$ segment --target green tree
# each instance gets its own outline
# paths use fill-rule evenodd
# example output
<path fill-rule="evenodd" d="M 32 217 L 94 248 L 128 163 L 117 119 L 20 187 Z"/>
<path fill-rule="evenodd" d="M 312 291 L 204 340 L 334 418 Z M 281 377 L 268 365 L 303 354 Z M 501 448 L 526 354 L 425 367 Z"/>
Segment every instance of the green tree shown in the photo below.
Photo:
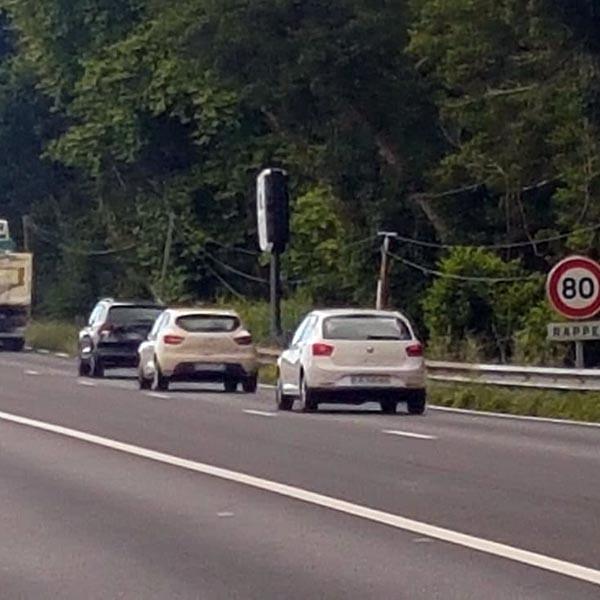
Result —
<path fill-rule="evenodd" d="M 513 352 L 513 333 L 521 328 L 529 306 L 536 302 L 542 292 L 542 279 L 527 280 L 527 275 L 517 261 L 505 262 L 494 254 L 479 249 L 457 248 L 439 263 L 440 277 L 433 283 L 424 300 L 425 319 L 434 345 L 442 345 L 449 351 L 459 355 L 464 347 L 463 342 L 470 339 L 475 341 L 481 349 L 485 358 L 496 358 L 506 363 Z"/>

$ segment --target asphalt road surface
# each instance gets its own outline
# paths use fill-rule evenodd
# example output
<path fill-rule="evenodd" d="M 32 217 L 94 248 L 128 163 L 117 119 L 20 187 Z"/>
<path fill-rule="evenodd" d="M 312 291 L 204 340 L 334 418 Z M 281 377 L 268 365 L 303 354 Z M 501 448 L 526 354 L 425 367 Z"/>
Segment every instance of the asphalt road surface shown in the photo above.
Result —
<path fill-rule="evenodd" d="M 273 391 L 263 389 L 255 396 L 222 393 L 212 386 L 180 386 L 165 394 L 140 393 L 133 378 L 113 377 L 101 381 L 77 379 L 72 362 L 33 354 L 2 354 L 0 363 L 0 600 L 25 599 L 368 599 L 600 599 L 600 428 L 430 411 L 425 417 L 383 416 L 373 407 L 324 410 L 315 415 L 275 413 Z"/>

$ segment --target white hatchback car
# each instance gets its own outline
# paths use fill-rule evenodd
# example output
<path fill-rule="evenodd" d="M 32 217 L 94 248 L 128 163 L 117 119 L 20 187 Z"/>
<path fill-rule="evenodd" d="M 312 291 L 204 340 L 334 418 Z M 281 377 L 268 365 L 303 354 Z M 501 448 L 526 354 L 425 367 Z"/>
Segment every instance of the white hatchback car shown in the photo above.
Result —
<path fill-rule="evenodd" d="M 336 403 L 359 404 L 376 401 L 387 414 L 396 413 L 398 402 L 406 402 L 409 414 L 423 414 L 426 408 L 425 369 L 422 344 L 418 341 L 408 320 L 398 312 L 366 310 L 318 310 L 309 314 L 298 328 L 289 347 L 278 359 L 277 405 L 280 410 L 291 410 L 296 399 L 300 400 L 301 409 L 308 412 L 317 410 L 319 403 Z"/>
<path fill-rule="evenodd" d="M 226 392 L 235 392 L 240 382 L 245 393 L 256 393 L 259 365 L 256 350 L 250 333 L 244 326 L 238 314 L 231 311 L 196 309 L 168 309 L 159 316 L 146 341 L 140 345 L 138 376 L 140 389 L 167 390 L 171 381 L 184 382 L 194 381 L 223 382 Z"/>

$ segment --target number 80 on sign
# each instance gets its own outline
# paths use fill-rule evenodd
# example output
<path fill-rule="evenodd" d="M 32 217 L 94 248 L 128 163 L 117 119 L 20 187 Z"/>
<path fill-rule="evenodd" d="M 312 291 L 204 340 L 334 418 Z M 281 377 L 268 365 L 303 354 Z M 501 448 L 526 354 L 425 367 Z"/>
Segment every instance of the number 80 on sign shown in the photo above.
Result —
<path fill-rule="evenodd" d="M 547 294 L 552 307 L 559 313 L 567 318 L 576 320 L 592 318 L 600 312 L 600 265 L 594 260 L 581 256 L 572 256 L 562 261 L 550 272 L 547 282 Z"/>

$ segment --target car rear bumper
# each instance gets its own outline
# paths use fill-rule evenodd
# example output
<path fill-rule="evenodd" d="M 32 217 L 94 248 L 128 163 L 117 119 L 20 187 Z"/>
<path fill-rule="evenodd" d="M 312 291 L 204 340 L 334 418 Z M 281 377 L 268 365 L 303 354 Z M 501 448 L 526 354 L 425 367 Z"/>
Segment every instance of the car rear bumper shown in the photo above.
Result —
<path fill-rule="evenodd" d="M 7 339 L 11 340 L 18 339 L 25 339 L 25 328 L 17 328 L 11 331 L 4 331 L 0 332 L 0 340 L 4 340 Z"/>
<path fill-rule="evenodd" d="M 138 346 L 125 345 L 121 346 L 112 344 L 110 346 L 100 345 L 97 349 L 96 354 L 98 358 L 100 358 L 105 367 L 128 368 L 135 368 L 139 365 Z"/>
<path fill-rule="evenodd" d="M 173 381 L 204 382 L 219 382 L 228 379 L 243 379 L 255 375 L 257 371 L 252 368 L 248 369 L 247 366 L 238 363 L 216 364 L 214 366 L 203 368 L 198 367 L 198 363 L 179 363 L 171 372 L 163 371 L 163 374 L 167 376 Z"/>
<path fill-rule="evenodd" d="M 215 376 L 220 375 L 222 380 L 225 371 L 229 373 L 238 373 L 242 376 L 254 375 L 258 372 L 259 366 L 255 353 L 232 355 L 199 356 L 195 354 L 158 354 L 158 360 L 162 373 L 169 377 L 185 377 L 189 376 L 202 377 L 204 373 L 215 373 Z M 218 370 L 210 370 L 213 366 L 218 366 Z"/>
<path fill-rule="evenodd" d="M 373 402 L 379 402 L 389 400 L 393 400 L 399 402 L 405 402 L 411 399 L 414 395 L 424 393 L 424 388 L 409 388 L 387 387 L 361 388 L 343 388 L 314 388 L 311 390 L 318 402 L 358 405 Z"/>
<path fill-rule="evenodd" d="M 396 393 L 405 390 L 425 389 L 425 367 L 421 361 L 413 365 L 406 365 L 402 368 L 360 368 L 350 369 L 346 367 L 334 367 L 330 366 L 318 367 L 312 366 L 307 371 L 307 382 L 310 388 L 345 394 L 349 394 L 356 391 L 367 392 L 371 389 L 381 392 L 385 390 Z M 387 378 L 387 382 L 374 385 L 357 385 L 352 382 L 354 376 L 379 377 Z"/>

